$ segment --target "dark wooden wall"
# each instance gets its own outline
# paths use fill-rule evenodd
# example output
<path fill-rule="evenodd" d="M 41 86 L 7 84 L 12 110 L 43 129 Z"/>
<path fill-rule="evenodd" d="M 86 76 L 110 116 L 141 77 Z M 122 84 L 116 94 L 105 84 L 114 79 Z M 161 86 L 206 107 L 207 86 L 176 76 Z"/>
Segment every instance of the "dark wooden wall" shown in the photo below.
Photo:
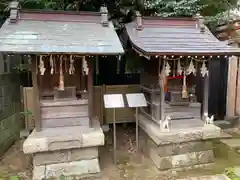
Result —
<path fill-rule="evenodd" d="M 209 114 L 213 114 L 215 115 L 217 119 L 223 119 L 226 113 L 226 106 L 227 90 L 228 70 L 228 60 L 227 60 L 223 57 L 219 58 L 216 58 L 209 61 L 209 107 Z"/>

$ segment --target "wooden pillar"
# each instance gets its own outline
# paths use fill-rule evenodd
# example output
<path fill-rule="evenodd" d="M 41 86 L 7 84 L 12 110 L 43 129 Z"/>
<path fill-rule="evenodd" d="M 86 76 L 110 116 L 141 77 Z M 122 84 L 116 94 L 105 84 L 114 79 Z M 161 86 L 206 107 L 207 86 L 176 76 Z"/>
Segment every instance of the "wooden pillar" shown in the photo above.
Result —
<path fill-rule="evenodd" d="M 204 87 L 203 102 L 203 113 L 202 117 L 204 118 L 204 114 L 208 114 L 208 104 L 209 90 L 209 77 L 207 74 L 204 78 Z"/>
<path fill-rule="evenodd" d="M 240 62 L 239 62 L 240 60 L 238 56 L 238 64 L 236 65 L 238 65 L 237 69 L 238 67 L 237 76 L 237 82 L 236 86 L 237 84 L 236 93 L 236 102 L 235 106 L 236 112 L 235 111 L 236 115 L 235 113 L 236 116 L 240 115 Z"/>
<path fill-rule="evenodd" d="M 93 59 L 88 59 L 87 61 L 89 70 L 88 75 L 87 85 L 88 87 L 88 110 L 89 114 L 90 124 L 91 125 L 93 117 L 93 61 L 92 63 Z"/>
<path fill-rule="evenodd" d="M 237 74 L 238 68 L 237 66 L 238 62 L 238 58 L 234 56 L 229 58 L 228 69 L 228 75 L 227 92 L 227 103 L 226 112 L 226 116 L 231 117 L 231 116 L 235 116 L 235 106 L 236 98 Z"/>
<path fill-rule="evenodd" d="M 38 81 L 36 65 L 37 63 L 37 57 L 36 55 L 32 55 L 31 58 L 32 62 L 31 66 L 32 74 L 33 92 L 33 96 L 34 112 L 33 111 L 34 116 L 36 131 L 40 131 L 41 129 L 41 116 L 40 107 L 39 90 Z"/>
<path fill-rule="evenodd" d="M 235 116 L 236 97 L 237 81 L 237 76 L 238 68 L 237 66 L 238 62 L 238 58 L 235 56 L 231 57 L 230 57 L 228 61 L 229 61 L 228 66 L 228 75 L 227 92 L 227 99 L 226 112 L 226 116 L 228 117 Z M 238 47 L 238 43 L 235 42 L 231 44 L 231 46 L 236 47 Z"/>
<path fill-rule="evenodd" d="M 165 104 L 165 99 L 164 84 L 164 80 L 165 76 L 161 76 L 160 81 L 160 94 L 161 92 L 160 97 L 161 95 L 160 100 L 160 111 L 161 119 L 160 117 L 161 121 L 163 121 L 165 117 L 164 110 L 165 112 L 164 108 Z"/>

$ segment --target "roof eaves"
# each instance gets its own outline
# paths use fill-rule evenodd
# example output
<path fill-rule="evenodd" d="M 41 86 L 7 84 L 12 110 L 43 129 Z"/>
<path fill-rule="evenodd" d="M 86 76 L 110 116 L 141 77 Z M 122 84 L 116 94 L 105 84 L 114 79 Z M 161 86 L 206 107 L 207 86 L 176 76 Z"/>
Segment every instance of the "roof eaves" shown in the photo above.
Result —
<path fill-rule="evenodd" d="M 84 11 L 76 12 L 78 11 L 70 11 L 56 10 L 52 10 L 36 9 L 20 9 L 19 12 L 22 13 L 20 12 L 25 13 L 36 13 L 43 14 L 41 13 L 46 14 L 59 14 L 74 15 L 81 15 L 85 16 L 83 15 L 96 16 L 100 16 L 101 14 L 100 12 L 96 12 Z"/>

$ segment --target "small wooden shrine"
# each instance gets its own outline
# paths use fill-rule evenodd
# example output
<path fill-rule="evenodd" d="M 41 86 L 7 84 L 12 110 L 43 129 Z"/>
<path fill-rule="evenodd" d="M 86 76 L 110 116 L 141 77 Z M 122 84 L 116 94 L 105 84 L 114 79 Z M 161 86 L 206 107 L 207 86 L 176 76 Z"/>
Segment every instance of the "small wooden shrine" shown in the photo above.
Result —
<path fill-rule="evenodd" d="M 128 38 L 133 50 L 144 59 L 144 69 L 141 75 L 141 80 L 140 89 L 145 94 L 149 107 L 141 109 L 139 123 L 146 139 L 141 146 L 147 148 L 147 153 L 159 169 L 167 169 L 204 164 L 213 162 L 213 152 L 209 140 L 220 136 L 220 129 L 213 124 L 214 116 L 209 117 L 208 110 L 208 101 L 209 77 L 211 78 L 210 64 L 211 60 L 216 59 L 220 61 L 226 61 L 231 55 L 240 55 L 240 49 L 229 46 L 225 43 L 217 40 L 205 25 L 203 17 L 197 14 L 195 18 L 171 18 L 149 17 L 143 17 L 137 12 L 135 21 L 126 25 L 126 31 Z M 199 93 L 196 80 L 202 81 L 203 90 Z M 177 143 L 181 143 L 181 150 L 177 149 Z M 203 158 L 199 155 L 201 154 L 210 158 Z"/>
<path fill-rule="evenodd" d="M 100 169 L 98 159 L 98 146 L 104 145 L 104 136 L 97 117 L 93 114 L 93 104 L 92 83 L 94 67 L 92 62 L 97 61 L 98 56 L 106 56 L 111 55 L 118 56 L 124 53 L 122 46 L 112 24 L 108 19 L 108 13 L 106 7 L 102 7 L 100 13 L 88 12 L 44 11 L 40 10 L 28 10 L 20 9 L 17 2 L 13 2 L 10 7 L 10 16 L 3 25 L 0 31 L 0 48 L 1 53 L 11 56 L 24 55 L 28 55 L 32 70 L 32 77 L 34 96 L 34 115 L 36 128 L 26 140 L 23 146 L 24 153 L 29 154 L 33 154 L 33 180 L 40 180 L 51 177 L 69 176 L 78 176 L 99 173 Z"/>

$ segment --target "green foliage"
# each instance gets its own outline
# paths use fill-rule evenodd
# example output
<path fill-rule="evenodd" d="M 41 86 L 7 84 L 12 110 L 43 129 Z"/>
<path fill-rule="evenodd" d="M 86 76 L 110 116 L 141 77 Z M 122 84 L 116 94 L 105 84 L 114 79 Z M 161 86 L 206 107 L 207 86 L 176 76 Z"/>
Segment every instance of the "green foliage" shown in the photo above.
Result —
<path fill-rule="evenodd" d="M 25 72 L 29 70 L 29 65 L 27 64 L 20 64 L 15 66 L 12 68 L 18 72 Z"/>
<path fill-rule="evenodd" d="M 139 10 L 145 15 L 156 15 L 166 17 L 178 16 L 183 17 L 189 17 L 193 16 L 197 13 L 200 12 L 202 15 L 207 17 L 206 23 L 214 27 L 216 25 L 228 21 L 229 19 L 228 13 L 230 9 L 238 8 L 238 0 L 173 0 L 99 0 L 58 0 L 19 0 L 22 8 L 31 9 L 46 9 L 59 10 L 92 11 L 99 11 L 101 5 L 105 3 L 108 8 L 112 20 L 117 30 L 122 29 L 124 24 L 132 20 L 134 16 L 134 11 Z M 4 21 L 6 16 L 8 16 L 7 10 L 7 6 L 10 0 L 2 0 L 0 4 L 0 20 Z"/>
<path fill-rule="evenodd" d="M 176 16 L 187 16 L 187 17 L 195 15 L 198 12 L 202 11 L 203 8 L 207 6 L 207 4 L 203 4 L 202 5 L 201 0 L 181 0 L 177 1 L 173 0 L 169 1 L 170 0 L 150 0 L 145 2 L 145 5 L 147 9 L 152 11 L 154 14 L 165 17 Z"/>
<path fill-rule="evenodd" d="M 34 114 L 29 110 L 27 110 L 25 111 L 19 113 L 22 114 L 25 116 L 32 116 Z"/>
<path fill-rule="evenodd" d="M 18 180 L 20 179 L 16 176 L 12 176 L 11 179 L 12 180 Z"/>
<path fill-rule="evenodd" d="M 145 6 L 149 13 L 150 11 L 152 15 L 156 15 L 166 17 L 178 16 L 185 17 L 191 17 L 199 13 L 206 17 L 206 24 L 210 25 L 211 27 L 225 22 L 229 20 L 228 12 L 232 9 L 237 8 L 238 8 L 238 0 L 221 0 L 217 1 L 209 0 L 146 0 L 145 2 Z"/>
<path fill-rule="evenodd" d="M 240 180 L 240 177 L 238 176 L 234 173 L 234 169 L 232 168 L 228 168 L 225 170 L 225 174 L 229 179 L 234 180 Z"/>

